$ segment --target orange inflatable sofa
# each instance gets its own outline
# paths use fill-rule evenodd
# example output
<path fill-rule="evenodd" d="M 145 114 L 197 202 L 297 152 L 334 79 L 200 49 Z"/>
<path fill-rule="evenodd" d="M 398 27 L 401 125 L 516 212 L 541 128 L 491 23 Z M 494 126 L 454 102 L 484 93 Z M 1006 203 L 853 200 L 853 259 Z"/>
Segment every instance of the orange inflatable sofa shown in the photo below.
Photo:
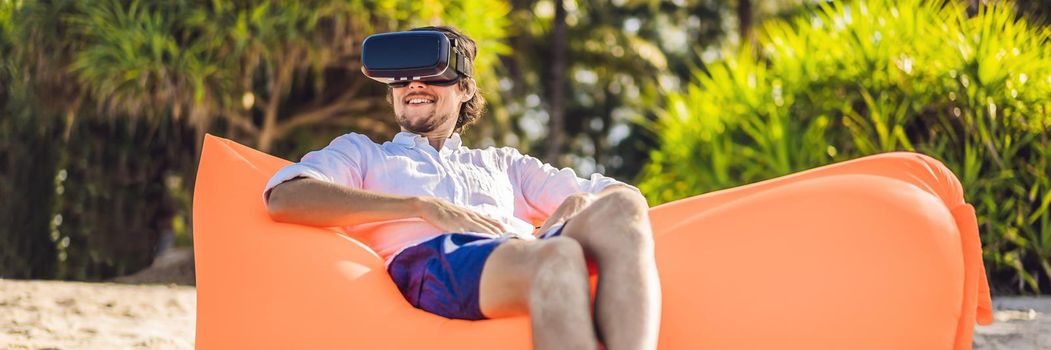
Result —
<path fill-rule="evenodd" d="M 974 211 L 964 200 L 960 182 L 943 164 L 927 156 L 912 153 L 886 153 L 838 163 L 750 185 L 709 193 L 653 207 L 650 212 L 663 295 L 660 349 L 970 349 L 974 325 L 992 323 L 991 306 Z M 206 139 L 196 181 L 193 214 L 197 291 L 196 348 L 204 349 L 531 349 L 530 325 L 526 317 L 474 321 L 452 320 L 415 309 L 402 297 L 384 269 L 383 261 L 368 247 L 339 230 L 272 222 L 265 209 L 261 192 L 270 175 L 289 162 L 209 134 Z"/>

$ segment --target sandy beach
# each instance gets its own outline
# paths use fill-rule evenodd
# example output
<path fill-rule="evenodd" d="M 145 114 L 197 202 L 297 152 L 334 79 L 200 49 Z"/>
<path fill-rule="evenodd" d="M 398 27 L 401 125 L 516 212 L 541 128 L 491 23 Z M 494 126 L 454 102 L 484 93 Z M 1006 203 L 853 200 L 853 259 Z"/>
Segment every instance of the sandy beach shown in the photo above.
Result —
<path fill-rule="evenodd" d="M 48 281 L 0 280 L 0 349 L 97 349 L 101 350 L 126 349 L 194 349 L 196 297 L 194 286 L 132 285 L 108 283 L 91 283 Z"/>
<path fill-rule="evenodd" d="M 139 285 L 45 281 L 0 280 L 0 349 L 66 350 L 73 349 L 194 349 L 196 295 L 194 287 L 169 285 Z M 974 349 L 1005 350 L 1051 349 L 1051 297 L 1007 297 L 994 299 L 996 323 L 990 326 L 980 326 L 975 329 Z"/>

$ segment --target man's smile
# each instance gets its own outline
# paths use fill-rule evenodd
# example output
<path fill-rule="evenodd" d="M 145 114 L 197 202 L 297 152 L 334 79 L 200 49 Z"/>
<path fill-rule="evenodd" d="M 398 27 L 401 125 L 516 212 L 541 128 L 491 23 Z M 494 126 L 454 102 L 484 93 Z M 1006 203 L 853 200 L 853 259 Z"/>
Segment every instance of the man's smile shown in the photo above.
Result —
<path fill-rule="evenodd" d="M 407 105 L 412 106 L 427 105 L 435 103 L 435 98 L 431 96 L 421 93 L 415 93 L 407 96 L 402 101 Z"/>

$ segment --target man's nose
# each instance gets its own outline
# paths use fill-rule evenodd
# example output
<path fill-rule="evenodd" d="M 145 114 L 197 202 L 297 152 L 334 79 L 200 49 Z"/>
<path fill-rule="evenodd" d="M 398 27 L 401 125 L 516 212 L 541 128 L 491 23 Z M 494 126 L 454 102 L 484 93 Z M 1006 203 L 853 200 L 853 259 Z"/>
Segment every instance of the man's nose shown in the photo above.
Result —
<path fill-rule="evenodd" d="M 421 89 L 426 87 L 426 84 L 419 80 L 413 80 L 409 85 L 410 90 L 415 89 Z"/>

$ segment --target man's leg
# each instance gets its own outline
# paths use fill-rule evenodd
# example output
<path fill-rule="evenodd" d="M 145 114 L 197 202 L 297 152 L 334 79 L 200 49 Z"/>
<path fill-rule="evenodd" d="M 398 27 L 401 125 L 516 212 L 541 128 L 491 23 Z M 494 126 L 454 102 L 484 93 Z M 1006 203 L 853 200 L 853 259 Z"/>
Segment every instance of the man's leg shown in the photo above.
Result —
<path fill-rule="evenodd" d="M 654 246 L 646 201 L 640 194 L 627 190 L 612 192 L 598 198 L 588 207 L 569 220 L 561 235 L 578 241 L 584 250 L 586 257 L 594 261 L 598 266 L 599 279 L 596 294 L 596 316 L 600 335 L 607 349 L 613 350 L 628 349 L 656 349 L 658 339 L 661 305 L 660 283 L 654 256 Z"/>
<path fill-rule="evenodd" d="M 556 237 L 537 241 L 509 240 L 496 248 L 485 262 L 480 282 L 479 299 L 480 310 L 488 318 L 530 314 L 534 349 L 597 349 L 597 339 L 591 322 L 588 275 L 583 251 L 579 243 L 569 238 Z"/>

